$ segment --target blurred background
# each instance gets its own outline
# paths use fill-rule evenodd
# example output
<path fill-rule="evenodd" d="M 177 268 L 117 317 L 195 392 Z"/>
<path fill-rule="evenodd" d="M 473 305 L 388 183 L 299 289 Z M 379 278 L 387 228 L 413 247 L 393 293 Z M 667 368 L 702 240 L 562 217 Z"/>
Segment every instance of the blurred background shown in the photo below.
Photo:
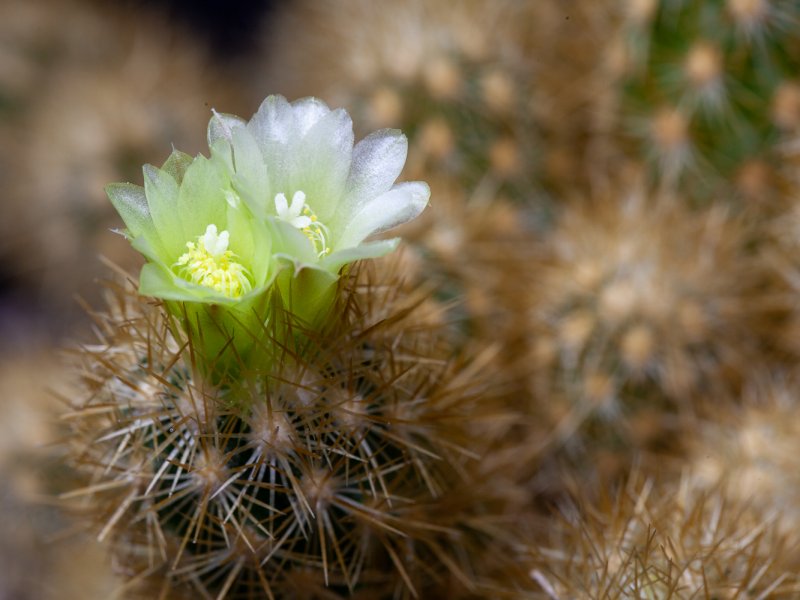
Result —
<path fill-rule="evenodd" d="M 256 0 L 245 2 L 178 0 L 3 0 L 0 4 L 0 175 L 3 193 L 0 221 L 0 477 L 5 482 L 0 497 L 0 600 L 109 598 L 118 585 L 111 560 L 53 507 L 68 478 L 59 464 L 63 417 L 77 374 L 69 371 L 62 350 L 93 341 L 92 310 L 103 310 L 103 280 L 138 271 L 139 257 L 114 230 L 122 225 L 102 190 L 110 181 L 140 182 L 143 163 L 163 163 L 173 146 L 190 154 L 207 151 L 204 132 L 212 109 L 249 118 L 270 92 L 292 99 L 312 94 L 351 113 L 358 137 L 380 127 L 401 127 L 410 140 L 405 179 L 426 179 L 432 186 L 432 205 L 420 221 L 406 227 L 409 277 L 435 280 L 438 300 L 449 303 L 469 347 L 500 343 L 495 371 L 517 406 L 536 424 L 521 441 L 536 449 L 530 472 L 518 473 L 530 495 L 546 504 L 571 487 L 563 481 L 626 482 L 632 470 L 669 465 L 673 478 L 698 464 L 692 483 L 736 479 L 737 466 L 714 448 L 746 431 L 756 480 L 787 506 L 799 499 L 793 428 L 786 426 L 800 346 L 798 164 L 800 145 L 800 3 L 794 0 L 716 0 L 699 3 L 664 0 Z M 577 598 L 561 566 L 535 564 L 554 592 Z M 576 530 L 554 532 L 552 544 L 578 544 Z M 760 443 L 772 438 L 785 445 L 765 458 Z"/>

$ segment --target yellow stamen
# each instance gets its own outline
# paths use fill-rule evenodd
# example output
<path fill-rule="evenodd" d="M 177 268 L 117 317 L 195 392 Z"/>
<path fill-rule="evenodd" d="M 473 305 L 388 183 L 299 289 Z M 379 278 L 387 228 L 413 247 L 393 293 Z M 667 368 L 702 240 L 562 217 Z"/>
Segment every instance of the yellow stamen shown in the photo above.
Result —
<path fill-rule="evenodd" d="M 301 229 L 308 238 L 313 244 L 319 258 L 330 253 L 331 249 L 328 247 L 326 237 L 327 231 L 327 227 L 319 221 L 317 217 L 306 204 L 303 209 L 303 215 L 308 216 L 311 222 L 306 226 Z"/>
<path fill-rule="evenodd" d="M 230 298 L 238 298 L 252 290 L 251 276 L 248 270 L 241 264 L 235 260 L 236 256 L 233 252 L 227 249 L 229 236 L 227 230 L 218 235 L 216 225 L 209 225 L 204 235 L 198 236 L 197 243 L 187 242 L 186 246 L 188 251 L 182 255 L 173 266 L 179 276 L 195 284 L 212 289 Z"/>

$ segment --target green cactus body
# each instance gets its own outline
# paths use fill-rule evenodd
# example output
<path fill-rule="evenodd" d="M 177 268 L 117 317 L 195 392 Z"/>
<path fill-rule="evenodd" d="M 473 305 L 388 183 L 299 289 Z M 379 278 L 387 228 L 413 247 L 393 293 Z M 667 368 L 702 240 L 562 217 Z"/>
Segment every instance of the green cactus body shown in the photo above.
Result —
<path fill-rule="evenodd" d="M 123 296 L 116 314 L 104 322 L 109 338 L 84 354 L 88 395 L 71 416 L 75 463 L 87 477 L 86 487 L 67 495 L 84 498 L 100 538 L 110 540 L 120 563 L 134 583 L 158 584 L 164 590 L 190 589 L 204 597 L 234 598 L 346 596 L 401 597 L 415 594 L 450 573 L 468 582 L 469 567 L 449 550 L 483 536 L 466 523 L 467 513 L 442 519 L 449 493 L 457 486 L 469 486 L 470 466 L 481 450 L 466 426 L 468 416 L 480 418 L 484 390 L 443 357 L 449 353 L 430 333 L 408 334 L 414 320 L 408 307 L 375 322 L 351 291 L 342 328 L 326 337 L 313 336 L 313 348 L 284 347 L 282 359 L 212 387 L 197 375 L 184 340 L 176 339 L 163 310 L 143 307 Z"/>
<path fill-rule="evenodd" d="M 623 124 L 643 143 L 644 153 L 653 165 L 657 180 L 691 191 L 697 202 L 705 201 L 719 190 L 735 190 L 741 195 L 762 196 L 769 188 L 769 164 L 774 158 L 774 148 L 783 131 L 796 127 L 798 116 L 791 106 L 791 96 L 800 63 L 800 38 L 797 34 L 800 2 L 715 0 L 711 2 L 678 2 L 664 0 L 631 20 L 626 30 L 629 57 L 628 74 L 625 80 Z"/>

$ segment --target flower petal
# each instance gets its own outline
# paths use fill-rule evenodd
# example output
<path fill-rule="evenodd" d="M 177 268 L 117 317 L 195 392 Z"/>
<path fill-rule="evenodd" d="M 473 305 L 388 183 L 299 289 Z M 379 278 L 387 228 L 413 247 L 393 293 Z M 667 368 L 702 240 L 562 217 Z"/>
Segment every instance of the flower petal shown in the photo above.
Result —
<path fill-rule="evenodd" d="M 144 175 L 144 186 L 150 213 L 155 226 L 163 245 L 163 249 L 170 256 L 164 257 L 165 261 L 173 260 L 182 253 L 186 242 L 189 238 L 183 229 L 180 213 L 177 209 L 177 203 L 179 191 L 177 183 L 173 177 L 167 173 L 150 165 L 145 165 L 143 169 Z"/>
<path fill-rule="evenodd" d="M 243 210 L 228 205 L 227 225 L 231 242 L 230 248 L 250 271 L 253 278 L 254 289 L 257 289 L 265 284 L 272 269 L 272 241 L 266 226 L 263 222 L 254 219 Z"/>
<path fill-rule="evenodd" d="M 259 142 L 247 128 L 240 128 L 233 133 L 233 164 L 235 168 L 235 172 L 232 178 L 234 186 L 253 213 L 261 218 L 273 213 L 273 205 L 274 197 L 272 193 L 264 157 Z M 269 167 L 274 168 L 271 162 Z"/>
<path fill-rule="evenodd" d="M 166 254 L 160 247 L 154 246 L 146 236 L 140 236 L 135 238 L 131 242 L 131 246 L 149 260 L 160 263 L 163 262 L 162 256 Z"/>
<path fill-rule="evenodd" d="M 195 285 L 177 277 L 162 265 L 155 263 L 146 263 L 142 268 L 140 275 L 140 283 L 139 292 L 143 295 L 155 297 L 167 300 L 190 301 L 194 302 L 215 299 L 218 295 L 222 301 L 227 300 L 224 296 L 220 296 L 210 289 Z"/>
<path fill-rule="evenodd" d="M 158 237 L 150 212 L 144 188 L 130 183 L 114 183 L 106 186 L 105 190 L 112 204 L 122 218 L 129 232 L 129 236 L 134 238 L 143 235 L 149 237 Z"/>
<path fill-rule="evenodd" d="M 276 193 L 283 192 L 289 195 L 293 190 L 288 189 L 290 158 L 299 141 L 293 108 L 282 96 L 269 96 L 246 126 L 251 139 L 241 136 L 239 144 L 247 150 L 239 149 L 239 153 L 253 154 L 249 147 L 254 143 L 260 149 L 262 162 L 261 177 L 270 183 L 257 188 L 261 183 L 256 174 L 248 172 L 241 184 L 247 190 L 248 202 L 261 204 L 259 197 L 254 195 L 256 190 L 261 190 L 266 197 L 263 207 L 266 212 L 259 215 L 273 214 L 270 205 Z M 237 179 L 246 166 L 236 161 Z"/>
<path fill-rule="evenodd" d="M 278 275 L 276 281 L 285 305 L 289 309 L 293 316 L 306 326 L 315 327 L 326 317 L 332 305 L 338 279 L 337 275 L 315 265 L 299 265 L 286 257 L 286 262 L 295 267 L 282 270 Z"/>
<path fill-rule="evenodd" d="M 269 155 L 276 145 L 287 145 L 295 134 L 296 126 L 293 108 L 282 95 L 273 95 L 266 98 L 255 114 L 247 124 L 247 128 L 259 143 L 265 156 Z"/>
<path fill-rule="evenodd" d="M 410 182 L 396 185 L 389 191 L 363 205 L 359 211 L 353 216 L 340 237 L 333 241 L 337 250 L 355 247 L 368 236 L 391 228 L 409 221 L 418 216 L 427 205 L 430 195 L 430 188 L 424 182 Z"/>
<path fill-rule="evenodd" d="M 173 151 L 165 162 L 161 169 L 166 172 L 175 179 L 179 186 L 180 185 L 185 175 L 186 171 L 193 162 L 193 158 L 189 155 L 173 148 Z"/>
<path fill-rule="evenodd" d="M 205 232 L 208 225 L 213 224 L 221 231 L 227 227 L 227 210 L 228 205 L 224 198 L 223 189 L 226 183 L 217 163 L 202 156 L 197 156 L 187 170 L 179 191 L 176 209 L 181 216 L 184 232 L 187 237 L 180 241 L 184 244 L 188 241 L 193 241 Z"/>
<path fill-rule="evenodd" d="M 344 193 L 352 158 L 354 135 L 352 121 L 346 111 L 339 109 L 326 114 L 313 125 L 291 154 L 290 175 L 287 186 L 293 191 L 304 191 L 308 204 L 321 221 L 328 221 L 334 214 L 339 201 Z"/>
<path fill-rule="evenodd" d="M 401 240 L 398 237 L 392 239 L 363 243 L 355 247 L 352 247 L 337 251 L 325 257 L 320 261 L 319 266 L 328 271 L 334 273 L 338 272 L 344 265 L 358 260 L 376 258 L 383 256 L 395 250 Z"/>
<path fill-rule="evenodd" d="M 354 148 L 350 173 L 347 182 L 344 202 L 337 209 L 336 219 L 331 223 L 334 230 L 346 224 L 352 214 L 358 211 L 364 203 L 383 194 L 390 189 L 401 172 L 407 158 L 408 144 L 406 136 L 396 129 L 384 129 L 372 133 L 359 142 Z"/>
<path fill-rule="evenodd" d="M 207 138 L 209 147 L 213 147 L 218 140 L 223 139 L 231 141 L 233 131 L 238 128 L 244 127 L 246 123 L 244 119 L 234 115 L 213 111 L 213 115 L 209 122 L 207 133 Z"/>
<path fill-rule="evenodd" d="M 308 97 L 294 101 L 291 105 L 296 127 L 296 134 L 300 137 L 304 136 L 322 119 L 331 111 L 327 104 L 316 98 L 312 97 Z"/>
<path fill-rule="evenodd" d="M 302 232 L 291 225 L 291 224 L 281 220 L 270 218 L 267 223 L 272 241 L 272 252 L 277 255 L 285 256 L 304 264 L 313 264 L 317 262 L 317 257 L 312 243 Z"/>

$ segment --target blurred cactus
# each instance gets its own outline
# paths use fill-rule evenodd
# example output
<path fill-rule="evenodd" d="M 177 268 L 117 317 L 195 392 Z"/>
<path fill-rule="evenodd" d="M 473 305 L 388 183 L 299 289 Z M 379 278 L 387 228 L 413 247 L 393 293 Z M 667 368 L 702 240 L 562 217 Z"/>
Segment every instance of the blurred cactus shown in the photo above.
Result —
<path fill-rule="evenodd" d="M 166 590 L 183 588 L 220 598 L 309 597 L 367 594 L 408 598 L 448 579 L 463 590 L 476 592 L 482 584 L 472 557 L 505 542 L 499 535 L 490 536 L 488 502 L 475 491 L 491 490 L 492 502 L 502 501 L 505 487 L 471 484 L 476 462 L 504 434 L 496 403 L 484 384 L 480 366 L 444 358 L 451 354 L 430 324 L 430 302 L 420 297 L 399 295 L 392 268 L 376 280 L 377 269 L 351 278 L 344 292 L 345 313 L 337 330 L 314 339 L 311 348 L 283 346 L 283 359 L 214 388 L 197 376 L 189 341 L 173 337 L 162 309 L 145 304 L 126 289 L 117 288 L 109 313 L 97 317 L 101 340 L 78 355 L 84 365 L 85 399 L 76 401 L 69 416 L 73 459 L 78 470 L 86 475 L 86 485 L 66 495 L 79 500 L 101 539 L 109 539 L 132 586 L 144 582 Z M 457 498 L 460 511 L 447 510 Z"/>
<path fill-rule="evenodd" d="M 532 21 L 529 6 L 515 1 L 490 2 L 483 0 L 459 3 L 392 0 L 378 5 L 362 0 L 337 3 L 299 2 L 287 9 L 266 37 L 267 73 L 264 80 L 294 94 L 313 94 L 348 108 L 359 121 L 371 127 L 399 127 L 410 137 L 411 149 L 407 173 L 413 178 L 433 171 L 453 176 L 469 190 L 480 182 L 519 199 L 537 197 L 537 158 L 541 153 L 531 108 L 533 67 L 522 51 Z M 299 44 L 305 51 L 293 51 Z"/>
<path fill-rule="evenodd" d="M 502 357 L 518 352 L 520 335 L 519 320 L 523 317 L 526 304 L 526 283 L 531 276 L 530 263 L 534 251 L 533 236 L 536 229 L 535 218 L 517 204 L 504 197 L 478 190 L 472 193 L 466 191 L 458 181 L 440 177 L 430 181 L 437 194 L 429 209 L 417 220 L 404 227 L 403 235 L 410 243 L 414 264 L 407 266 L 408 279 L 427 282 L 441 300 L 450 303 L 450 317 L 459 319 L 464 337 L 480 345 L 499 344 Z"/>
<path fill-rule="evenodd" d="M 554 425 L 549 442 L 581 447 L 585 442 L 598 459 L 605 450 L 623 461 L 618 467 L 628 468 L 633 449 L 662 452 L 680 445 L 682 431 L 690 430 L 708 394 L 738 389 L 742 375 L 761 361 L 767 361 L 765 338 L 770 306 L 761 299 L 762 268 L 750 248 L 753 236 L 746 222 L 719 204 L 694 213 L 673 195 L 648 192 L 644 186 L 635 183 L 593 203 L 566 206 L 555 230 L 544 239 L 532 270 L 527 316 L 529 348 L 519 367 L 528 373 L 533 410 Z"/>
<path fill-rule="evenodd" d="M 627 23 L 622 29 L 627 48 L 622 69 L 625 86 L 622 123 L 640 142 L 654 169 L 654 177 L 668 185 L 677 185 L 691 193 L 694 201 L 706 201 L 718 190 L 730 191 L 745 199 L 767 199 L 774 188 L 775 145 L 786 133 L 797 133 L 800 122 L 800 98 L 796 79 L 800 61 L 800 38 L 797 34 L 800 21 L 800 4 L 794 1 L 754 0 L 716 0 L 712 2 L 678 2 L 650 0 L 630 0 Z"/>
<path fill-rule="evenodd" d="M 0 474 L 4 483 L 0 498 L 0 507 L 4 516 L 0 523 L 0 598 L 19 600 L 91 600 L 109 597 L 118 583 L 112 573 L 107 554 L 91 540 L 75 536 L 63 540 L 60 534 L 74 526 L 53 503 L 53 495 L 74 483 L 59 456 L 51 452 L 60 435 L 56 421 L 57 397 L 46 389 L 56 389 L 61 393 L 68 393 L 68 370 L 52 351 L 17 347 L 13 356 L 7 348 L 0 349 L 0 450 Z"/>
<path fill-rule="evenodd" d="M 719 488 L 731 502 L 748 502 L 774 520 L 777 527 L 796 541 L 799 521 L 800 482 L 796 462 L 798 454 L 796 447 L 800 425 L 796 415 L 797 404 L 796 377 L 784 374 L 754 375 L 744 394 L 742 407 L 728 412 L 704 423 L 693 440 L 689 459 L 691 482 L 696 489 Z"/>
<path fill-rule="evenodd" d="M 792 544 L 769 520 L 747 505 L 728 503 L 716 489 L 704 494 L 695 492 L 683 482 L 662 487 L 650 479 L 640 483 L 635 478 L 613 498 L 595 504 L 579 497 L 574 505 L 565 507 L 561 521 L 554 527 L 549 540 L 532 548 L 531 575 L 548 598 L 632 598 L 661 599 L 734 597 L 791 598 L 797 594 L 798 584 Z"/>

